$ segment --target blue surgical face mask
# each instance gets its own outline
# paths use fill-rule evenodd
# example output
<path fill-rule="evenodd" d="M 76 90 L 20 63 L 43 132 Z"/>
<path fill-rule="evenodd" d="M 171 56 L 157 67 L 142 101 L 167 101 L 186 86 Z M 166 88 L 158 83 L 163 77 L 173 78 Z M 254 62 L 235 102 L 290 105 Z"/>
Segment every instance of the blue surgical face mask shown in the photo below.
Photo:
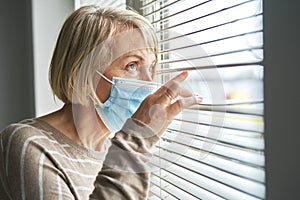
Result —
<path fill-rule="evenodd" d="M 101 105 L 95 105 L 98 114 L 103 122 L 112 134 L 120 130 L 124 124 L 126 120 L 132 116 L 138 108 L 144 99 L 155 90 L 158 86 L 158 84 L 154 82 L 144 81 L 134 79 L 130 79 L 117 77 L 113 77 L 112 81 L 100 73 L 98 72 L 99 75 L 112 84 L 109 98 Z"/>

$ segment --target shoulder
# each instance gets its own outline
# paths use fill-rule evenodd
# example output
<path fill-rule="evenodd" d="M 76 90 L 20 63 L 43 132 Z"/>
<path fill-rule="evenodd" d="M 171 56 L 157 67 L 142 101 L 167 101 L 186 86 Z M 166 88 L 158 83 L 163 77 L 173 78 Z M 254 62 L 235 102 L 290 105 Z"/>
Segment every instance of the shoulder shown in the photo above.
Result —
<path fill-rule="evenodd" d="M 11 124 L 4 129 L 0 134 L 0 177 L 3 176 L 3 185 L 6 185 L 12 196 L 19 196 L 14 198 L 20 199 L 20 194 L 33 195 L 37 195 L 37 192 L 32 192 L 30 188 L 35 188 L 39 186 L 39 180 L 43 180 L 43 177 L 40 172 L 47 174 L 47 178 L 51 183 L 56 179 L 56 175 L 61 172 L 58 172 L 54 163 L 50 161 L 51 155 L 45 153 L 49 149 L 53 149 L 53 145 L 56 142 L 51 139 L 51 133 L 42 127 L 41 127 L 39 122 L 34 119 L 29 119 L 17 123 Z M 50 177 L 50 174 L 45 166 L 49 166 L 55 175 Z M 29 198 L 33 200 L 37 198 Z"/>
<path fill-rule="evenodd" d="M 24 143 L 29 142 L 34 139 L 43 138 L 47 138 L 47 134 L 46 133 L 43 129 L 36 127 L 37 121 L 34 119 L 27 119 L 20 122 L 8 125 L 0 134 L 0 138 L 1 144 L 2 149 L 8 148 L 12 146 L 17 147 L 15 148 L 21 147 Z"/>
<path fill-rule="evenodd" d="M 17 123 L 11 124 L 4 129 L 0 134 L 0 143 L 1 147 L 0 151 L 7 156 L 16 158 L 20 157 L 24 150 L 26 151 L 26 155 L 37 154 L 41 154 L 46 149 L 52 147 L 52 138 L 51 133 L 39 126 L 39 122 L 34 119 L 28 119 Z"/>
<path fill-rule="evenodd" d="M 17 175 L 22 167 L 22 170 L 24 166 L 34 169 L 35 163 L 37 163 L 40 156 L 43 152 L 45 148 L 44 145 L 41 145 L 38 138 L 47 138 L 41 129 L 35 127 L 35 120 L 25 120 L 17 123 L 11 124 L 4 129 L 0 134 L 0 164 L 1 162 L 0 170 L 0 174 L 3 173 L 9 174 L 13 174 Z M 4 166 L 6 170 L 4 171 Z"/>

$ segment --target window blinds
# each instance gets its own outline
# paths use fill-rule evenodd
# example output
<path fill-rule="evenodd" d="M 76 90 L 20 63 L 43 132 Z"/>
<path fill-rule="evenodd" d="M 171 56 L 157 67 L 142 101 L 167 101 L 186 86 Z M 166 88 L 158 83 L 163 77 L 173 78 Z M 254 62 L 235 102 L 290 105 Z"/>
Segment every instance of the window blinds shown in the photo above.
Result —
<path fill-rule="evenodd" d="M 181 71 L 188 70 L 189 76 L 185 86 L 204 97 L 203 103 L 183 111 L 170 125 L 156 147 L 154 157 L 151 161 L 152 167 L 151 184 L 149 199 L 265 199 L 265 172 L 263 98 L 263 45 L 262 0 L 201 0 L 197 1 L 187 0 L 142 0 L 141 11 L 145 17 L 149 19 L 156 29 L 160 41 L 159 52 L 159 64 L 156 77 L 159 82 L 164 83 Z"/>

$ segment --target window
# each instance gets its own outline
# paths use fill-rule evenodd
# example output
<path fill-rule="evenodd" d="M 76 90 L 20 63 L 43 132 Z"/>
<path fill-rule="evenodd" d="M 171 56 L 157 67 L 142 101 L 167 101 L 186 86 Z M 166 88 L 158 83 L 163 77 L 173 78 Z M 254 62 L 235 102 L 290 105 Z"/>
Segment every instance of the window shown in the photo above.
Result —
<path fill-rule="evenodd" d="M 142 0 L 141 13 L 150 20 L 157 30 L 160 41 L 159 57 L 160 61 L 157 72 L 157 80 L 162 83 L 184 70 L 189 70 L 189 77 L 186 84 L 191 90 L 203 96 L 204 100 L 202 104 L 183 111 L 174 121 L 163 136 L 156 148 L 155 155 L 152 161 L 153 166 L 149 199 L 265 199 L 265 170 L 263 100 L 263 45 L 262 0 L 203 0 L 199 1 L 181 0 Z"/>
<path fill-rule="evenodd" d="M 127 0 L 126 4 L 133 7 L 151 21 L 156 30 L 160 41 L 159 52 L 159 63 L 156 78 L 159 83 L 165 83 L 183 70 L 187 70 L 190 74 L 184 86 L 205 97 L 202 104 L 183 111 L 168 128 L 156 147 L 152 161 L 151 185 L 149 199 L 253 199 L 265 199 L 265 154 L 264 131 L 264 106 L 263 87 L 264 69 L 262 64 L 263 58 L 263 21 L 262 0 L 201 0 L 197 1 L 185 0 Z M 125 7 L 125 0 L 111 1 L 93 0 L 87 1 L 75 0 L 75 7 L 91 4 L 114 7 Z"/>

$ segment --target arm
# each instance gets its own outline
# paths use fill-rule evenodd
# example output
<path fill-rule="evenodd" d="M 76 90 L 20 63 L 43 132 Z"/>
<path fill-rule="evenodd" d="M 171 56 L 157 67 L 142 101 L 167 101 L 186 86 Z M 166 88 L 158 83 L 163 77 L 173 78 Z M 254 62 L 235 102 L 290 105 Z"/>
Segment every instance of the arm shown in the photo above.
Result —
<path fill-rule="evenodd" d="M 95 182 L 95 189 L 93 193 L 90 197 L 92 199 L 128 199 L 132 200 L 139 199 L 145 199 L 148 194 L 149 185 L 150 169 L 147 162 L 151 156 L 151 148 L 159 139 L 149 127 L 134 119 L 128 119 L 123 128 L 122 131 L 118 132 L 112 140 L 112 144 L 107 155 L 101 172 L 99 173 Z"/>
<path fill-rule="evenodd" d="M 149 183 L 150 170 L 146 163 L 151 156 L 151 148 L 159 138 L 176 115 L 183 109 L 200 102 L 202 98 L 198 96 L 194 96 L 188 91 L 183 90 L 180 86 L 180 82 L 184 81 L 187 76 L 186 72 L 180 74 L 168 82 L 153 94 L 149 95 L 142 103 L 140 107 L 126 123 L 121 132 L 117 133 L 113 140 L 104 164 L 103 168 L 97 177 L 95 184 L 95 189 L 93 193 L 90 197 L 92 199 L 125 199 L 134 200 L 147 198 Z M 174 99 L 179 96 L 183 97 L 178 100 Z"/>

